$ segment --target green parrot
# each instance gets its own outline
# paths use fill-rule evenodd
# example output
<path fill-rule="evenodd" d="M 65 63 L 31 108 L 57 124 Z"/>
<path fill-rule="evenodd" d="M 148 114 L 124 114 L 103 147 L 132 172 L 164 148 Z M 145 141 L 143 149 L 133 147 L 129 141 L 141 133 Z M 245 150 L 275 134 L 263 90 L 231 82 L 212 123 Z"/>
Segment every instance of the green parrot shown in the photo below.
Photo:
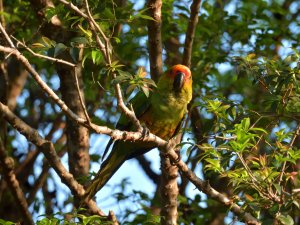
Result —
<path fill-rule="evenodd" d="M 175 65 L 161 76 L 157 84 L 157 88 L 152 92 L 148 98 L 143 93 L 139 93 L 130 101 L 137 117 L 140 121 L 142 125 L 146 126 L 149 131 L 154 134 L 165 140 L 168 140 L 176 135 L 180 128 L 185 115 L 187 112 L 187 106 L 192 97 L 192 77 L 190 69 L 183 65 Z M 85 198 L 91 199 L 108 181 L 126 160 L 130 159 L 147 152 L 156 147 L 151 144 L 144 143 L 141 141 L 137 141 L 133 142 L 120 140 L 115 141 L 111 139 L 106 148 L 104 154 L 105 155 L 112 144 L 113 144 L 112 149 L 107 159 L 103 162 L 99 171 L 86 191 Z M 116 126 L 117 129 L 129 131 L 133 131 L 133 125 L 129 119 L 124 115 L 122 114 Z"/>

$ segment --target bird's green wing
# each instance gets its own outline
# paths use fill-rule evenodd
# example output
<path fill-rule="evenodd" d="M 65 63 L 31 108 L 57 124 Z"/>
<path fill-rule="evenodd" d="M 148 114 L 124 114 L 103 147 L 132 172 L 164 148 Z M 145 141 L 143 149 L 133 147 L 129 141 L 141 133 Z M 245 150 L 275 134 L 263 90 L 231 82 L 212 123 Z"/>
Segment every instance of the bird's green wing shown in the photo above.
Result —
<path fill-rule="evenodd" d="M 151 94 L 148 98 L 143 92 L 138 92 L 129 102 L 129 104 L 131 104 L 134 110 L 135 114 L 138 119 L 149 109 L 151 102 L 150 103 Z M 116 126 L 117 129 L 126 130 L 128 131 L 132 129 L 132 123 L 124 113 L 122 113 L 118 122 Z"/>
<path fill-rule="evenodd" d="M 134 110 L 135 114 L 138 119 L 150 108 L 151 102 L 150 100 L 151 96 L 151 92 L 149 97 L 148 97 L 142 92 L 138 92 L 129 102 L 129 104 L 131 104 Z M 117 124 L 116 125 L 116 129 L 129 131 L 134 128 L 132 127 L 133 125 L 132 123 L 124 113 L 122 113 Z M 102 159 L 103 160 L 108 152 L 110 147 L 114 142 L 114 140 L 112 139 L 110 139 L 107 145 L 103 154 Z"/>

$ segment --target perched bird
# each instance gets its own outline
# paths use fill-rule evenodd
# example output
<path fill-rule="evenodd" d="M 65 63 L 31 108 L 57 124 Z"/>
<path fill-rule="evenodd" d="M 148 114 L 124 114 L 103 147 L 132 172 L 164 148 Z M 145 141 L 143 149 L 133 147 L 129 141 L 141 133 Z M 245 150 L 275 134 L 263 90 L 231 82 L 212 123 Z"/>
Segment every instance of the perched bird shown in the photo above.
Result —
<path fill-rule="evenodd" d="M 192 97 L 192 76 L 189 68 L 183 65 L 175 65 L 161 76 L 157 84 L 157 88 L 152 92 L 148 98 L 141 92 L 136 95 L 131 101 L 135 113 L 140 122 L 148 128 L 150 132 L 165 140 L 168 140 L 174 136 L 180 130 L 181 124 L 187 111 L 187 106 Z M 120 140 L 114 142 L 111 138 L 106 148 L 104 156 L 113 143 L 112 149 L 108 157 L 102 164 L 98 173 L 87 190 L 85 197 L 89 199 L 93 197 L 107 182 L 125 161 L 145 153 L 156 146 L 138 141 L 132 142 Z M 131 131 L 133 130 L 133 124 L 122 114 L 116 126 L 117 129 Z"/>

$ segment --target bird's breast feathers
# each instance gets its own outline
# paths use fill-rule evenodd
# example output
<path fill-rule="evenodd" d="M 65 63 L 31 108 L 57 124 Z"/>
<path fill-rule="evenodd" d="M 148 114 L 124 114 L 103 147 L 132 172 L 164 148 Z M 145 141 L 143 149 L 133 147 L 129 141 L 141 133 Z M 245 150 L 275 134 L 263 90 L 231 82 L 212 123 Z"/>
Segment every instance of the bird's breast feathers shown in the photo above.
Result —
<path fill-rule="evenodd" d="M 180 98 L 173 97 L 175 96 L 154 94 L 152 97 L 152 103 L 150 109 L 140 118 L 141 122 L 145 124 L 150 131 L 152 133 L 164 139 L 169 139 L 173 136 L 175 131 L 180 123 L 186 112 L 187 108 L 188 101 L 181 100 Z"/>

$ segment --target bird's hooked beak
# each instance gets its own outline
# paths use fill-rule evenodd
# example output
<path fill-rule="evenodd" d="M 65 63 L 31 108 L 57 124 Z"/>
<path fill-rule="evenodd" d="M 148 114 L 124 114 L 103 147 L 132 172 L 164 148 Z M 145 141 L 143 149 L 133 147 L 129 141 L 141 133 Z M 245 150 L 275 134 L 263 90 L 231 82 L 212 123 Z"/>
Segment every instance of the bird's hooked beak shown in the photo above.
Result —
<path fill-rule="evenodd" d="M 173 90 L 176 92 L 180 91 L 183 86 L 185 77 L 185 74 L 182 72 L 177 72 L 173 83 Z"/>

